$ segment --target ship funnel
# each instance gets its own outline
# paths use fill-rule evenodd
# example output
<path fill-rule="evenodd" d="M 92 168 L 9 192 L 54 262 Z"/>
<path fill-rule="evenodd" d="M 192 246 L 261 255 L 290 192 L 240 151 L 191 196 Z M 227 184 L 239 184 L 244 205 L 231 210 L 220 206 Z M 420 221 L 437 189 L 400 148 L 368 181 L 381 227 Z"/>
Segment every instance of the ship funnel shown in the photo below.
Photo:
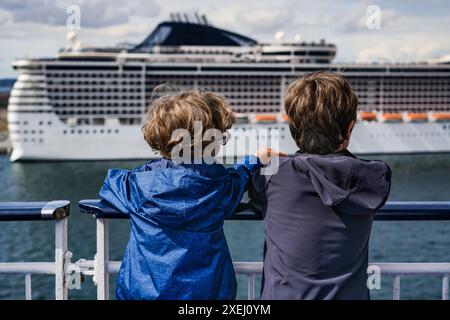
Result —
<path fill-rule="evenodd" d="M 190 22 L 189 19 L 189 18 L 187 13 L 184 14 L 185 22 L 188 23 Z"/>

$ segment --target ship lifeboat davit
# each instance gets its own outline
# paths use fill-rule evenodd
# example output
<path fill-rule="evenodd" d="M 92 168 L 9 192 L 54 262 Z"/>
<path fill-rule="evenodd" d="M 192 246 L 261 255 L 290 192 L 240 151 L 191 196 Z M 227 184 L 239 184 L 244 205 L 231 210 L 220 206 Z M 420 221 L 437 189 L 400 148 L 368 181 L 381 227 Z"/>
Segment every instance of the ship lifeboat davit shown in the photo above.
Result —
<path fill-rule="evenodd" d="M 377 114 L 375 112 L 371 111 L 363 111 L 361 112 L 360 113 L 360 119 L 363 121 L 376 121 L 377 119 Z"/>
<path fill-rule="evenodd" d="M 433 119 L 438 122 L 446 122 L 450 121 L 450 112 L 437 112 L 433 114 Z"/>
<path fill-rule="evenodd" d="M 400 122 L 404 119 L 403 118 L 401 113 L 394 113 L 390 112 L 392 113 L 383 113 L 382 116 L 382 120 L 385 122 Z"/>
<path fill-rule="evenodd" d="M 428 114 L 426 113 L 417 113 L 410 112 L 407 116 L 410 121 L 413 122 L 424 122 L 428 121 Z"/>

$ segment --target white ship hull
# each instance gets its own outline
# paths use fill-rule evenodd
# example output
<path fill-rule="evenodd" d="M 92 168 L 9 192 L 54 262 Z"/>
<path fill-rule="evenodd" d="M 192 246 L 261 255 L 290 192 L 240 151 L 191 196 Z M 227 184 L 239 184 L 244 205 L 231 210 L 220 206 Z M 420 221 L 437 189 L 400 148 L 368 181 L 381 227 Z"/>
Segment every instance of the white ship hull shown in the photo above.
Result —
<path fill-rule="evenodd" d="M 11 155 L 11 161 L 24 160 L 112 160 L 135 159 L 151 159 L 160 156 L 152 151 L 143 138 L 140 125 L 116 126 L 77 126 L 71 127 L 61 122 L 56 115 L 43 114 L 9 113 L 8 118 L 14 148 Z M 433 122 L 409 123 L 358 122 L 355 127 L 349 149 L 356 154 L 378 154 L 441 153 L 450 152 L 450 124 Z M 290 134 L 287 124 L 269 123 L 271 124 L 236 124 L 231 131 L 231 138 L 219 155 L 228 158 L 241 157 L 253 152 L 260 147 L 270 146 L 291 154 L 296 152 L 297 148 Z M 26 139 L 16 133 L 23 122 L 27 123 L 28 134 Z"/>

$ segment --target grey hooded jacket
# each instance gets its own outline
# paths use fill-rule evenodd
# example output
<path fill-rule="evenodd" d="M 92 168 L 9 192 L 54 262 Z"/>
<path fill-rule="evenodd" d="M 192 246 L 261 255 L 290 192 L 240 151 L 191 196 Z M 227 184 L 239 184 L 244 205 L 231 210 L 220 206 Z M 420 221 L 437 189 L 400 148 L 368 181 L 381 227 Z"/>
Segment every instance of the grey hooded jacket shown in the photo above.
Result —
<path fill-rule="evenodd" d="M 368 245 L 374 213 L 387 201 L 390 189 L 391 171 L 387 164 L 381 161 L 366 161 L 357 158 L 346 150 L 335 154 L 323 155 L 303 154 L 299 152 L 293 157 L 280 158 L 279 172 L 272 176 L 254 175 L 250 190 L 251 204 L 264 214 L 265 233 L 264 268 L 262 292 L 262 299 L 370 299 L 366 283 L 368 260 Z"/>

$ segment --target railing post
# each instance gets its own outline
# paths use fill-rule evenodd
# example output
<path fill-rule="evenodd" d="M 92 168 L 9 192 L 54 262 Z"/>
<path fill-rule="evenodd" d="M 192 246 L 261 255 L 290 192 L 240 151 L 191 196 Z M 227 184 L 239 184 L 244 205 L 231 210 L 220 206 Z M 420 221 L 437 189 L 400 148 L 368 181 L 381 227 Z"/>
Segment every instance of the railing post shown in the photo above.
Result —
<path fill-rule="evenodd" d="M 401 279 L 400 275 L 396 275 L 394 276 L 393 287 L 393 300 L 400 300 L 400 287 Z"/>
<path fill-rule="evenodd" d="M 446 274 L 442 277 L 442 300 L 449 300 L 449 276 L 450 275 Z"/>
<path fill-rule="evenodd" d="M 109 260 L 109 233 L 108 220 L 106 219 L 98 218 L 96 223 L 97 233 L 97 250 L 95 262 L 95 273 L 97 288 L 97 300 L 109 300 L 109 276 L 107 268 L 107 264 Z"/>
<path fill-rule="evenodd" d="M 32 300 L 32 289 L 31 278 L 31 274 L 26 274 L 25 277 L 25 299 L 28 300 Z"/>
<path fill-rule="evenodd" d="M 65 257 L 67 250 L 67 230 L 68 218 L 64 218 L 60 220 L 56 220 L 55 225 L 55 300 L 67 300 L 68 296 L 68 291 L 67 286 L 65 281 L 66 265 Z"/>
<path fill-rule="evenodd" d="M 255 275 L 254 273 L 250 273 L 248 276 L 248 300 L 254 300 L 255 290 L 254 291 L 255 283 Z"/>

